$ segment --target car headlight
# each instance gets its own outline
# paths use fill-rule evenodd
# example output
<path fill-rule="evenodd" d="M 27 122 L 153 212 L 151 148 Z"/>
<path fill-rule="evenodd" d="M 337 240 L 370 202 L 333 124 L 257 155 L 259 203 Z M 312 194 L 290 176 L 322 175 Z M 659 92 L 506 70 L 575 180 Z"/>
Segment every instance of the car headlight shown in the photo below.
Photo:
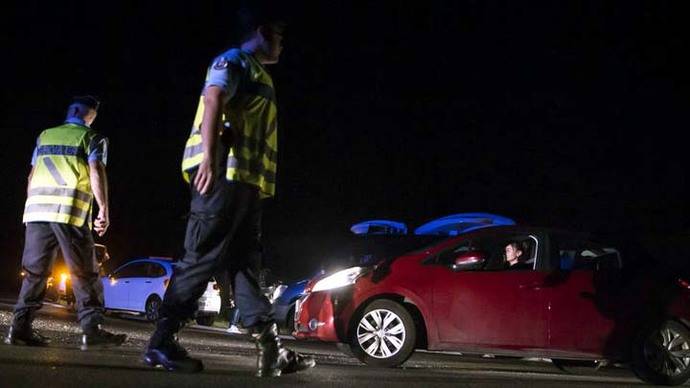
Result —
<path fill-rule="evenodd" d="M 283 294 L 288 287 L 289 286 L 285 285 L 281 284 L 281 285 L 276 286 L 271 295 L 269 298 L 269 302 L 273 303 Z"/>
<path fill-rule="evenodd" d="M 365 274 L 365 269 L 362 267 L 352 267 L 350 268 L 339 271 L 320 280 L 315 283 L 311 291 L 313 292 L 329 290 L 335 289 L 354 284 L 358 278 Z"/>

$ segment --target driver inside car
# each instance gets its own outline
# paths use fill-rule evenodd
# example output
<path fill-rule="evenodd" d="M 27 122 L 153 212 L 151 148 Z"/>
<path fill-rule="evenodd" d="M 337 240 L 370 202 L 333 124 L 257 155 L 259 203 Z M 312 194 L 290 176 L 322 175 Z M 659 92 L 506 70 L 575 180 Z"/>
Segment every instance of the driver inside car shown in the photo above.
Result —
<path fill-rule="evenodd" d="M 514 270 L 518 270 L 531 269 L 532 267 L 529 263 L 525 262 L 529 259 L 524 256 L 525 249 L 523 248 L 523 244 L 517 241 L 512 241 L 507 244 L 504 249 L 505 267 L 507 269 Z"/>

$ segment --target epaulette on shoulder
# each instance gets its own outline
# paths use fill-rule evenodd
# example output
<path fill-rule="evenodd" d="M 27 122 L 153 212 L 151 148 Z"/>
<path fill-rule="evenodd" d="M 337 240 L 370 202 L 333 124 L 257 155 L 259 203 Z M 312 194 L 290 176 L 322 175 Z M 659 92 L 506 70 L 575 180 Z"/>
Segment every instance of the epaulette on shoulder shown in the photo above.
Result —
<path fill-rule="evenodd" d="M 247 68 L 249 64 L 245 54 L 241 50 L 237 48 L 232 48 L 219 56 L 218 59 L 222 58 L 226 61 L 231 65 L 239 66 L 243 68 Z"/>

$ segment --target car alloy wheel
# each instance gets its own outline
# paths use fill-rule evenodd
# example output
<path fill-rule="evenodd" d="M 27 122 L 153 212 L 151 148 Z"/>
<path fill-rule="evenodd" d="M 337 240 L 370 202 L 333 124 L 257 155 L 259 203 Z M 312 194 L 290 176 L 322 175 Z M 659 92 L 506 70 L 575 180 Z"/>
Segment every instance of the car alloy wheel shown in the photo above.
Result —
<path fill-rule="evenodd" d="M 159 315 L 159 310 L 161 303 L 160 297 L 153 295 L 147 300 L 145 308 L 145 315 L 147 320 L 152 322 L 157 320 Z"/>
<path fill-rule="evenodd" d="M 408 359 L 414 350 L 416 339 L 416 328 L 411 315 L 403 305 L 394 301 L 382 299 L 373 301 L 359 314 L 351 327 L 350 336 L 350 347 L 355 356 L 363 362 L 369 365 L 383 367 L 391 367 L 400 365 Z"/>
<path fill-rule="evenodd" d="M 372 357 L 379 358 L 390 358 L 399 352 L 403 346 L 406 335 L 406 331 L 401 318 L 391 311 L 383 309 L 378 309 L 369 312 L 364 315 L 360 321 L 357 330 L 357 339 L 360 345 L 365 352 Z"/>
<path fill-rule="evenodd" d="M 644 345 L 644 352 L 647 363 L 656 372 L 669 376 L 676 376 L 681 374 L 687 370 L 690 365 L 690 339 L 685 336 L 672 326 L 665 325 L 650 336 Z"/>
<path fill-rule="evenodd" d="M 667 321 L 654 329 L 646 331 L 639 339 L 635 348 L 635 370 L 642 379 L 655 384 L 676 385 L 684 383 L 690 376 L 690 332 L 684 325 L 674 321 Z"/>

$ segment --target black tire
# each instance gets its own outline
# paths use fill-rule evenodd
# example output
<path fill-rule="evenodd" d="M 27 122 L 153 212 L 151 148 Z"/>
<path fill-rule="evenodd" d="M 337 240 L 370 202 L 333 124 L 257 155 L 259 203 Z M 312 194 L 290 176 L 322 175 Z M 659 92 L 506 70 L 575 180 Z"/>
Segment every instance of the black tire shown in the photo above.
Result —
<path fill-rule="evenodd" d="M 44 299 L 45 300 L 52 303 L 59 303 L 59 296 L 55 287 L 51 287 L 47 288 L 46 293 Z"/>
<path fill-rule="evenodd" d="M 290 309 L 286 315 L 285 321 L 283 323 L 279 328 L 279 332 L 283 334 L 290 335 L 294 332 L 295 328 L 294 321 L 295 310 L 295 306 L 293 305 Z"/>
<path fill-rule="evenodd" d="M 155 322 L 159 316 L 159 309 L 161 305 L 161 298 L 156 295 L 151 295 L 147 300 L 145 306 L 145 312 L 144 314 L 147 320 L 151 322 Z"/>
<path fill-rule="evenodd" d="M 213 315 L 203 315 L 205 316 L 200 316 L 196 317 L 196 321 L 198 325 L 205 326 L 212 326 L 215 320 L 215 316 Z"/>
<path fill-rule="evenodd" d="M 377 367 L 393 367 L 401 365 L 412 355 L 416 342 L 416 330 L 413 319 L 405 307 L 398 303 L 390 300 L 380 299 L 372 302 L 355 318 L 350 331 L 350 347 L 354 355 L 365 364 Z"/>
<path fill-rule="evenodd" d="M 632 355 L 634 372 L 645 382 L 662 385 L 679 385 L 685 383 L 690 377 L 690 330 L 679 322 L 669 320 L 653 327 L 641 331 L 633 345 Z"/>

